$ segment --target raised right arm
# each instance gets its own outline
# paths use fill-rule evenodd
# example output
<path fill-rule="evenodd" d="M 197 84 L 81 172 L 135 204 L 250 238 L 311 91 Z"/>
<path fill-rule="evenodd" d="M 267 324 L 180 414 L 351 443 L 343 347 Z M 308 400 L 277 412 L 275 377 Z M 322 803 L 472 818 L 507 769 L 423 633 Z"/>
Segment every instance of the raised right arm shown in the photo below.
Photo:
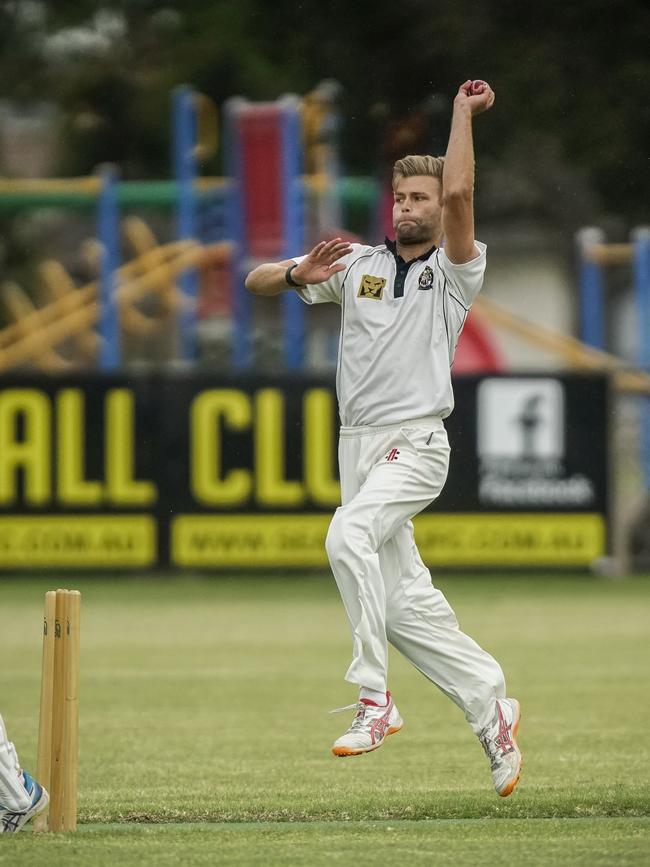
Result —
<path fill-rule="evenodd" d="M 291 273 L 291 279 L 300 286 L 313 285 L 325 282 L 335 273 L 344 269 L 346 265 L 336 264 L 338 260 L 353 251 L 351 245 L 340 238 L 336 238 L 330 241 L 321 242 L 314 247 L 307 256 L 298 263 Z M 294 259 L 272 263 L 267 263 L 259 266 L 250 272 L 246 278 L 245 285 L 248 290 L 257 295 L 272 296 L 296 287 L 291 286 L 285 279 L 288 267 L 295 264 Z"/>

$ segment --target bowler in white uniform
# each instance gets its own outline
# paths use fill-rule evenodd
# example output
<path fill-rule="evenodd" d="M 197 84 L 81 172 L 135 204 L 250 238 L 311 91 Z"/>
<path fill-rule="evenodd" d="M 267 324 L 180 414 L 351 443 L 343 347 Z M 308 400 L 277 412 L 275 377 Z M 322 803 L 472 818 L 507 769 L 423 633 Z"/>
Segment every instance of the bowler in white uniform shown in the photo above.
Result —
<path fill-rule="evenodd" d="M 450 368 L 467 313 L 482 285 L 486 261 L 486 246 L 474 238 L 473 193 L 474 182 L 473 117 L 491 108 L 495 95 L 487 83 L 466 81 L 456 94 L 446 157 L 408 156 L 396 162 L 393 175 L 395 240 L 376 247 L 347 243 L 339 238 L 319 244 L 305 256 L 259 266 L 248 275 L 245 286 L 256 295 L 273 295 L 293 288 L 307 304 L 331 302 L 341 305 L 342 316 L 337 375 L 337 391 L 341 424 L 339 450 L 342 503 L 332 519 L 326 542 L 328 556 L 349 620 L 353 638 L 353 658 L 345 678 L 360 688 L 353 724 L 331 747 L 336 756 L 354 756 L 377 749 L 389 734 L 399 731 L 403 723 L 387 684 L 387 642 L 391 643 L 461 708 L 489 758 L 495 789 L 502 797 L 511 794 L 519 779 L 522 758 L 516 740 L 520 716 L 519 702 L 506 696 L 504 675 L 498 662 L 459 629 L 455 614 L 441 592 L 435 589 L 414 541 L 412 518 L 439 496 L 448 474 L 449 446 L 443 421 L 454 407 Z"/>

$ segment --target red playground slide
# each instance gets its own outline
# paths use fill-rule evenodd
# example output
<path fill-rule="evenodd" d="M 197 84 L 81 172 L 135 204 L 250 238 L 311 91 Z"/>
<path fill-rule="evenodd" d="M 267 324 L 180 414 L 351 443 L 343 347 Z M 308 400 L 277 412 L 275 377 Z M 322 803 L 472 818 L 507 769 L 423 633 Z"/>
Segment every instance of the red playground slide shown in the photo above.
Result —
<path fill-rule="evenodd" d="M 492 373 L 503 372 L 507 366 L 503 357 L 496 345 L 491 331 L 479 321 L 474 319 L 470 311 L 457 347 L 453 367 L 453 373 Z"/>

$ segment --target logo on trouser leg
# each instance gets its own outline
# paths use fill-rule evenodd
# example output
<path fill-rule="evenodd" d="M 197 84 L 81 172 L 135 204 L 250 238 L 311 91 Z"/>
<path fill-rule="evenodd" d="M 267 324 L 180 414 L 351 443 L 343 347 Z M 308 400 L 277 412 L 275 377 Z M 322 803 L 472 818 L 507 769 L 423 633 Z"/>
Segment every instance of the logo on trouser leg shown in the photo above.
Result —
<path fill-rule="evenodd" d="M 400 453 L 398 449 L 392 448 L 385 457 L 385 461 L 391 462 L 397 460 Z"/>

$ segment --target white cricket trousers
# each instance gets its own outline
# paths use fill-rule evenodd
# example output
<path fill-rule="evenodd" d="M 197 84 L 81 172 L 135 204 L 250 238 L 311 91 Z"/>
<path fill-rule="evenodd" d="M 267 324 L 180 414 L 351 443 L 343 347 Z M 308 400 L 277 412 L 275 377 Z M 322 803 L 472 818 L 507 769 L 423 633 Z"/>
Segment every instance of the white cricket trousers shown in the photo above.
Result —
<path fill-rule="evenodd" d="M 0 807 L 6 810 L 20 812 L 28 809 L 31 804 L 31 798 L 22 783 L 20 767 L 14 744 L 9 741 L 2 717 L 0 715 Z"/>
<path fill-rule="evenodd" d="M 342 427 L 340 432 L 339 459 L 343 505 L 336 510 L 327 534 L 326 547 L 331 567 L 347 613 L 353 637 L 353 660 L 344 678 L 354 684 L 382 692 L 387 690 L 387 641 L 397 648 L 413 665 L 460 707 L 477 735 L 493 719 L 495 699 L 506 696 L 504 676 L 500 665 L 472 639 L 460 631 L 454 612 L 441 592 L 433 587 L 429 571 L 423 563 L 415 543 L 411 519 L 439 496 L 447 476 L 450 449 L 442 419 L 432 416 L 381 427 Z"/>

